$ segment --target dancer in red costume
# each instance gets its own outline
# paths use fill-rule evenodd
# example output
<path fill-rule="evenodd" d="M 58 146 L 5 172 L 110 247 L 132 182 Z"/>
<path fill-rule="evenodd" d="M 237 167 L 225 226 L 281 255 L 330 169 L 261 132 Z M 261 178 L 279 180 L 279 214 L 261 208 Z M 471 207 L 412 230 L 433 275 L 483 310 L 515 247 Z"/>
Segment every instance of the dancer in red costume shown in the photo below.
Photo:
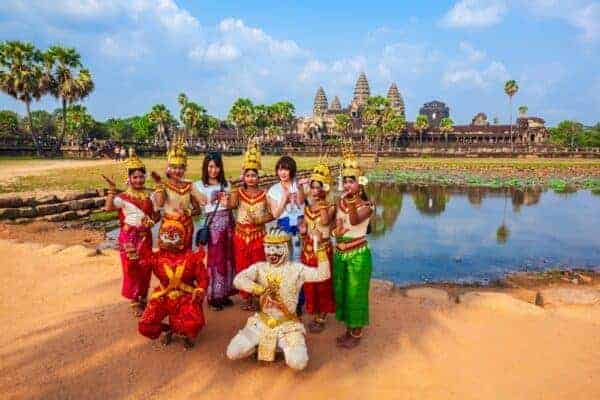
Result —
<path fill-rule="evenodd" d="M 335 205 L 326 201 L 330 186 L 331 180 L 329 167 L 320 161 L 310 176 L 310 205 L 304 208 L 304 217 L 300 225 L 300 233 L 302 240 L 301 262 L 306 265 L 317 268 L 318 264 L 317 250 L 321 249 L 326 252 L 331 267 L 333 256 L 333 249 L 330 236 L 336 210 Z M 324 330 L 327 314 L 335 312 L 335 303 L 333 295 L 333 288 L 331 278 L 321 282 L 306 282 L 303 288 L 306 300 L 306 311 L 314 316 L 314 320 L 308 325 L 310 333 L 318 333 Z"/>
<path fill-rule="evenodd" d="M 257 143 L 251 142 L 245 155 L 243 166 L 243 186 L 233 193 L 230 199 L 230 208 L 238 208 L 237 217 L 233 240 L 234 256 L 236 273 L 240 272 L 257 262 L 266 260 L 263 243 L 263 239 L 265 235 L 265 224 L 273 219 L 269 211 L 266 196 L 266 192 L 258 187 L 259 179 L 258 171 L 261 169 L 260 154 Z M 257 307 L 249 293 L 240 290 L 240 297 L 244 300 L 241 307 L 245 310 L 256 311 Z"/>
<path fill-rule="evenodd" d="M 140 264 L 151 267 L 160 284 L 154 290 L 150 297 L 150 301 L 139 322 L 138 329 L 141 334 L 152 339 L 156 339 L 164 332 L 163 344 L 167 345 L 171 342 L 173 333 L 184 337 L 184 347 L 189 348 L 193 347 L 196 336 L 205 324 L 205 320 L 202 306 L 209 280 L 204 260 L 205 251 L 201 248 L 194 252 L 185 244 L 186 228 L 179 220 L 164 220 L 159 230 L 159 251 L 146 260 L 141 260 Z M 170 323 L 162 323 L 167 316 Z"/>
<path fill-rule="evenodd" d="M 152 239 L 151 228 L 154 224 L 154 205 L 149 191 L 144 187 L 146 170 L 144 165 L 131 148 L 129 158 L 125 162 L 125 171 L 127 178 L 128 187 L 124 192 L 117 194 L 115 182 L 103 175 L 109 186 L 105 210 L 110 211 L 118 210 L 118 215 L 120 226 L 118 241 L 123 272 L 123 278 L 121 294 L 126 298 L 130 300 L 137 317 L 141 315 L 146 305 L 146 300 L 152 271 L 148 268 L 136 268 L 132 266 L 140 259 L 144 259 L 150 256 L 152 252 Z"/>

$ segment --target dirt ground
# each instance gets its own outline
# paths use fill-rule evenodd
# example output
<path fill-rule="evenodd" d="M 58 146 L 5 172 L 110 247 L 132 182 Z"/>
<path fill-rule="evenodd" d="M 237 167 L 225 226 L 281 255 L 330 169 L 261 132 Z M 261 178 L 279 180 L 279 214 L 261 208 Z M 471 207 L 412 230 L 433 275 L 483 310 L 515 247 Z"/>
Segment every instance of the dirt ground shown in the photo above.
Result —
<path fill-rule="evenodd" d="M 229 340 L 244 323 L 247 315 L 236 307 L 219 313 L 207 312 L 207 325 L 198 337 L 196 347 L 187 352 L 178 341 L 167 347 L 141 337 L 136 330 L 136 322 L 126 301 L 119 296 L 121 275 L 117 254 L 111 251 L 97 257 L 88 257 L 89 249 L 78 244 L 70 247 L 0 240 L 0 253 L 5 257 L 0 269 L 0 324 L 3 328 L 0 337 L 0 394 L 7 399 L 142 399 L 154 398 L 187 399 L 255 398 L 260 399 L 560 399 L 600 399 L 600 305 L 541 308 L 503 293 L 490 297 L 476 295 L 459 303 L 431 298 L 412 298 L 397 290 L 390 291 L 383 285 L 373 285 L 371 306 L 372 322 L 361 346 L 351 351 L 337 349 L 332 343 L 343 327 L 332 320 L 324 334 L 307 336 L 310 356 L 308 368 L 301 372 L 291 371 L 282 361 L 264 365 L 255 360 L 229 361 L 224 354 Z"/>

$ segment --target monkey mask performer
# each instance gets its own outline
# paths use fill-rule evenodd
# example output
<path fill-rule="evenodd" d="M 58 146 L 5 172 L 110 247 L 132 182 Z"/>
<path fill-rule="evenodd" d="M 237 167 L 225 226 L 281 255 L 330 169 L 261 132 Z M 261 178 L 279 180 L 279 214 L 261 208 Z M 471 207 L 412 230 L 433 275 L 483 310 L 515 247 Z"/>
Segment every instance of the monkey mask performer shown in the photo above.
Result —
<path fill-rule="evenodd" d="M 140 263 L 150 267 L 160 283 L 154 290 L 150 296 L 150 301 L 139 322 L 138 329 L 141 334 L 152 339 L 157 339 L 161 333 L 166 333 L 162 342 L 166 345 L 170 344 L 173 333 L 184 337 L 184 347 L 189 348 L 193 347 L 196 336 L 205 323 L 202 304 L 208 285 L 209 278 L 204 261 L 205 251 L 201 248 L 194 252 L 186 245 L 185 240 L 187 234 L 185 225 L 181 221 L 175 220 L 164 220 L 159 231 L 159 251 Z M 168 324 L 162 322 L 168 315 L 169 319 Z"/>
<path fill-rule="evenodd" d="M 157 185 L 156 196 L 156 203 L 158 208 L 163 208 L 163 214 L 162 223 L 169 221 L 179 221 L 185 228 L 185 235 L 183 238 L 185 248 L 192 248 L 193 225 L 192 214 L 193 210 L 200 208 L 200 205 L 205 203 L 205 198 L 196 188 L 191 181 L 183 179 L 187 166 L 187 157 L 185 147 L 185 143 L 183 137 L 179 136 L 174 138 L 167 153 L 167 179 L 165 182 L 155 171 L 151 174 Z"/>
<path fill-rule="evenodd" d="M 304 282 L 320 282 L 330 278 L 330 264 L 326 250 L 322 248 L 317 249 L 318 267 L 314 268 L 289 260 L 289 234 L 277 229 L 269 232 L 264 238 L 264 245 L 267 261 L 257 262 L 239 273 L 234 280 L 235 287 L 260 297 L 260 310 L 248 319 L 245 327 L 237 333 L 228 346 L 226 355 L 231 359 L 239 359 L 247 357 L 254 353 L 258 346 L 258 360 L 274 361 L 277 348 L 283 351 L 287 366 L 299 371 L 306 367 L 308 360 L 304 326 L 295 313 L 300 291 Z"/>

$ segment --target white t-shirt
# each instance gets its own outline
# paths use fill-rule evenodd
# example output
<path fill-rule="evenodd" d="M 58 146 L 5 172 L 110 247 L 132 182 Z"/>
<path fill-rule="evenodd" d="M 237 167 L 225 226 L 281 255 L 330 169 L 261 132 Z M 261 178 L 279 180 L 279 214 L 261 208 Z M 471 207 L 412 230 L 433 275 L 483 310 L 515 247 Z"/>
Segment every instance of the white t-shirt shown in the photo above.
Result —
<path fill-rule="evenodd" d="M 138 227 L 142 226 L 142 218 L 147 215 L 139 208 L 132 203 L 127 201 L 123 199 L 119 196 L 115 196 L 113 202 L 114 206 L 118 209 L 122 209 L 124 216 L 124 223 L 131 226 Z M 152 195 L 150 199 L 153 199 Z"/>
<path fill-rule="evenodd" d="M 218 202 L 217 193 L 222 190 L 228 193 L 230 192 L 230 187 L 228 183 L 221 189 L 221 184 L 205 185 L 202 180 L 195 182 L 196 189 L 206 197 L 207 201 L 206 205 L 204 207 L 204 213 L 211 213 L 215 210 L 215 206 Z M 216 211 L 221 211 L 227 209 L 220 204 Z"/>
<path fill-rule="evenodd" d="M 303 216 L 304 210 L 304 205 L 302 204 L 300 205 L 289 203 L 285 206 L 283 213 L 277 219 L 288 217 L 290 226 L 296 226 L 298 217 Z M 267 195 L 276 205 L 280 203 L 283 196 L 283 187 L 281 183 L 277 183 L 268 190 Z M 291 186 L 290 193 L 298 193 L 298 186 L 295 180 Z"/>

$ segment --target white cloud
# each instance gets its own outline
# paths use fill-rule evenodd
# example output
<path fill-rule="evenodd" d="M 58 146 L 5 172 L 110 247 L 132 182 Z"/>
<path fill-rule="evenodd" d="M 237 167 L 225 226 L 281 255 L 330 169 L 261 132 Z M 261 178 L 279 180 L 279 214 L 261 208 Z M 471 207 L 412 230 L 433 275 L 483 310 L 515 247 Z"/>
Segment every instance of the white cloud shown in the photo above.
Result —
<path fill-rule="evenodd" d="M 209 62 L 229 62 L 235 60 L 240 57 L 240 51 L 233 45 L 229 43 L 220 43 L 216 42 L 209 45 L 204 54 L 204 59 Z"/>
<path fill-rule="evenodd" d="M 456 86 L 474 87 L 483 89 L 491 86 L 495 84 L 498 85 L 509 78 L 509 74 L 505 66 L 501 62 L 493 61 L 482 69 L 470 66 L 456 66 L 448 70 L 443 74 L 442 83 L 445 87 Z"/>
<path fill-rule="evenodd" d="M 501 0 L 460 0 L 445 14 L 442 20 L 442 25 L 453 28 L 482 28 L 491 26 L 499 23 L 508 10 L 506 2 Z"/>
<path fill-rule="evenodd" d="M 466 56 L 468 61 L 476 63 L 483 61 L 486 56 L 486 52 L 475 49 L 470 43 L 463 41 L 459 42 L 459 48 Z"/>
<path fill-rule="evenodd" d="M 293 57 L 306 54 L 293 40 L 278 40 L 267 34 L 262 29 L 246 26 L 242 19 L 226 18 L 219 23 L 218 28 L 223 37 L 223 40 L 231 43 L 235 43 L 240 47 L 244 47 L 248 49 L 260 49 L 265 50 L 272 55 L 280 57 Z"/>

